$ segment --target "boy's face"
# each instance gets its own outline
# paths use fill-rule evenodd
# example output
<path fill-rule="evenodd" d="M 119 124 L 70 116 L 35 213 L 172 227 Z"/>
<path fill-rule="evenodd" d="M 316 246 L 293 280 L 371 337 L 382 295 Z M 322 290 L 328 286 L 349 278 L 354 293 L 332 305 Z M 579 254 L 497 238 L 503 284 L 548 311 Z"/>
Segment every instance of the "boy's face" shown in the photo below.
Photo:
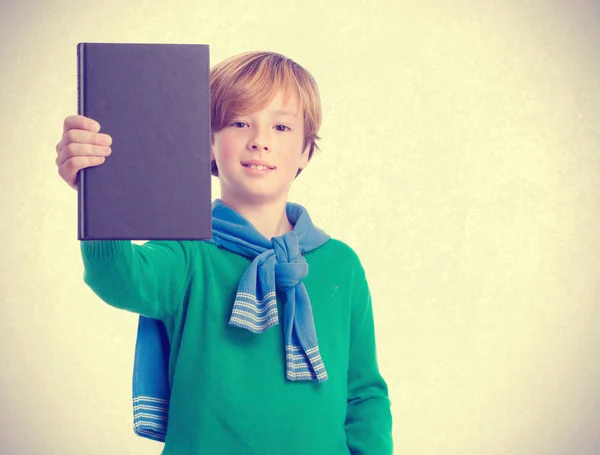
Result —
<path fill-rule="evenodd" d="M 215 134 L 210 154 L 218 166 L 222 197 L 225 202 L 266 202 L 270 200 L 287 200 L 289 189 L 299 168 L 302 169 L 308 164 L 309 146 L 303 151 L 304 131 L 303 115 L 296 98 L 291 96 L 285 105 L 282 94 L 278 93 L 263 110 L 244 115 L 234 116 L 229 124 Z"/>

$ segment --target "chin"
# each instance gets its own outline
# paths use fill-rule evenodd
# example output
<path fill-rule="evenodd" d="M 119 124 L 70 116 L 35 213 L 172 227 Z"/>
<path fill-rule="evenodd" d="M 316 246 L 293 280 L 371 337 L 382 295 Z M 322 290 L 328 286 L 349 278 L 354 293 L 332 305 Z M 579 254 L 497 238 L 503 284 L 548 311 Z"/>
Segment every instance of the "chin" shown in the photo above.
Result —
<path fill-rule="evenodd" d="M 258 191 L 254 190 L 243 191 L 238 191 L 236 199 L 243 200 L 248 203 L 255 204 L 264 204 L 283 200 L 287 201 L 288 194 L 286 193 L 274 191 Z"/>

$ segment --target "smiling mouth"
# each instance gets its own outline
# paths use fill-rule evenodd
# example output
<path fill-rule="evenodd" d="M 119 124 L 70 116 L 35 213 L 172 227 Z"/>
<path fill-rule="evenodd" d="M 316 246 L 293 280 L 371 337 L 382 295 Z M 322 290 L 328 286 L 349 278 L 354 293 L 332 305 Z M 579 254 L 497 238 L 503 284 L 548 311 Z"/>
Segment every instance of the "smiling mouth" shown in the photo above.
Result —
<path fill-rule="evenodd" d="M 276 168 L 274 167 L 267 166 L 263 165 L 249 164 L 242 163 L 243 166 L 249 168 L 261 171 L 264 170 L 273 170 Z"/>

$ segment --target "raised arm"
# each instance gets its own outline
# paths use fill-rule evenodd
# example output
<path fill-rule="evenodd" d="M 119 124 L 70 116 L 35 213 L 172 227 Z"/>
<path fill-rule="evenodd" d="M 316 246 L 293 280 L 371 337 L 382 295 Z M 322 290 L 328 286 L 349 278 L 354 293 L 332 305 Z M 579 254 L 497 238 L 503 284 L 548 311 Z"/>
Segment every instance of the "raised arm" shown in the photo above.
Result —
<path fill-rule="evenodd" d="M 190 274 L 190 266 L 193 254 L 193 243 L 188 241 L 151 241 L 139 246 L 129 241 L 89 240 L 80 242 L 84 268 L 84 281 L 101 299 L 112 306 L 137 313 L 155 319 L 162 319 L 171 314 L 179 304 Z"/>
<path fill-rule="evenodd" d="M 99 297 L 113 306 L 134 312 L 151 318 L 160 319 L 171 314 L 179 303 L 186 281 L 190 275 L 189 271 L 194 244 L 190 242 L 162 241 L 152 241 L 140 246 L 129 241 L 89 240 L 80 243 L 84 266 L 84 280 Z M 60 142 L 56 146 L 56 163 L 59 175 L 70 187 L 77 190 L 78 171 L 89 167 L 102 165 L 111 153 L 112 138 L 107 134 L 100 133 L 100 125 L 93 119 L 79 115 L 72 115 L 65 118 Z"/>

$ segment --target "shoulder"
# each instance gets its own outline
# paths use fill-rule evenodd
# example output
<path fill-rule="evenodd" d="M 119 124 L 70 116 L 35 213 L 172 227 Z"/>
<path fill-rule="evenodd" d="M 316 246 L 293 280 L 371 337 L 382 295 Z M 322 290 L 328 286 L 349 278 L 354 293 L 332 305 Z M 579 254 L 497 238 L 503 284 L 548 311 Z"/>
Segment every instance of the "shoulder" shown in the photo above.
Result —
<path fill-rule="evenodd" d="M 359 256 L 355 250 L 348 244 L 338 239 L 330 238 L 325 244 L 313 251 L 306 253 L 307 262 L 316 261 L 328 267 L 334 267 L 337 269 L 343 269 L 351 273 L 357 278 L 360 276 L 364 277 L 365 273 Z"/>
<path fill-rule="evenodd" d="M 348 244 L 338 239 L 331 238 L 319 249 L 322 249 L 330 254 L 332 254 L 344 259 L 360 262 L 359 256 L 353 248 Z"/>

